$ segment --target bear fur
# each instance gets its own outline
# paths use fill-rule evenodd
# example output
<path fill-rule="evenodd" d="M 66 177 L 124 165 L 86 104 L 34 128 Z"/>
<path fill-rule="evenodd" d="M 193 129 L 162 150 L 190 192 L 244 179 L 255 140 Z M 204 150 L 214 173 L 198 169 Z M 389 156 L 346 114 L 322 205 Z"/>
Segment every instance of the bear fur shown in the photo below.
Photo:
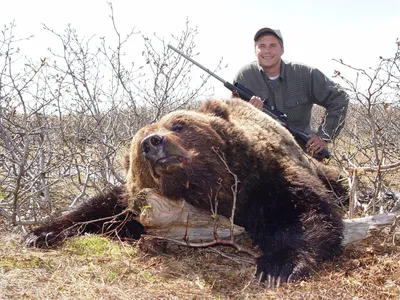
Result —
<path fill-rule="evenodd" d="M 132 218 L 119 216 L 127 221 L 122 228 L 117 225 L 99 221 L 80 226 L 75 225 L 121 213 L 142 189 L 153 188 L 169 199 L 184 199 L 193 206 L 210 211 L 210 197 L 218 193 L 218 214 L 229 218 L 232 214 L 234 173 L 238 178 L 234 223 L 245 228 L 264 254 L 257 260 L 257 275 L 260 280 L 268 279 L 269 285 L 273 286 L 305 278 L 323 261 L 341 253 L 341 245 L 343 237 L 343 226 L 341 218 L 332 205 L 332 195 L 317 169 L 327 169 L 324 165 L 316 161 L 311 163 L 289 132 L 268 116 L 242 100 L 232 99 L 227 101 L 208 100 L 196 111 L 183 110 L 170 113 L 158 121 L 139 130 L 133 139 L 126 171 L 126 185 L 90 199 L 72 211 L 30 232 L 26 238 L 29 246 L 51 246 L 67 237 L 85 232 L 102 232 L 114 226 L 119 236 L 137 239 L 144 231 L 144 227 Z M 335 174 L 331 172 L 326 175 L 333 181 Z M 218 157 L 217 153 L 222 153 L 223 157 Z"/>

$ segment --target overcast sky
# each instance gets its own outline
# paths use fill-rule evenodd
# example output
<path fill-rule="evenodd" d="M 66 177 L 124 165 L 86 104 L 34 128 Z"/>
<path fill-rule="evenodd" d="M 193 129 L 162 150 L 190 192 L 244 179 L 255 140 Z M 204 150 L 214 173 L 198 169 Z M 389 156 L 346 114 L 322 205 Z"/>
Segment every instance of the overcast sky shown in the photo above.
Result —
<path fill-rule="evenodd" d="M 153 32 L 169 41 L 171 34 L 178 34 L 184 29 L 186 18 L 193 27 L 197 26 L 199 34 L 196 40 L 197 49 L 200 53 L 195 60 L 211 69 L 221 58 L 229 66 L 217 74 L 226 80 L 231 81 L 235 73 L 242 65 L 255 59 L 253 44 L 254 33 L 261 27 L 268 27 L 280 29 L 283 35 L 285 46 L 284 59 L 304 63 L 318 68 L 331 78 L 335 69 L 345 69 L 331 59 L 339 58 L 355 66 L 364 68 L 377 65 L 379 56 L 391 56 L 395 51 L 396 38 L 400 38 L 400 0 L 373 1 L 369 0 L 306 1 L 230 0 L 209 0 L 195 1 L 167 0 L 161 1 L 113 0 L 113 4 L 117 25 L 122 33 L 127 33 L 133 28 L 150 37 Z M 0 25 L 6 24 L 14 20 L 17 25 L 16 36 L 21 37 L 34 34 L 34 38 L 25 51 L 28 56 L 35 58 L 47 56 L 46 48 L 57 43 L 50 34 L 42 29 L 41 22 L 61 33 L 69 22 L 80 34 L 89 36 L 95 34 L 99 37 L 112 34 L 112 27 L 108 17 L 110 10 L 105 0 L 71 0 L 67 1 L 49 0 L 0 0 Z M 222 96 L 230 94 L 215 80 L 216 93 Z"/>

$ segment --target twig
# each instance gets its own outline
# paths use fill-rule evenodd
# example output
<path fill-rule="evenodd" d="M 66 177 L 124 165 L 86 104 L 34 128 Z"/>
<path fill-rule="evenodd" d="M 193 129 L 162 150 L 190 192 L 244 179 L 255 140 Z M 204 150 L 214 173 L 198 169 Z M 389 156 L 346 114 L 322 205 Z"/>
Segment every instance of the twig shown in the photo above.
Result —
<path fill-rule="evenodd" d="M 398 224 L 398 221 L 400 217 L 399 216 L 395 216 L 393 222 L 393 224 L 391 225 L 389 233 L 391 234 L 394 233 L 395 230 Z"/>
<path fill-rule="evenodd" d="M 64 233 L 68 231 L 78 227 L 83 229 L 78 229 L 77 231 L 79 232 L 84 230 L 84 227 L 89 224 L 98 222 L 103 221 L 114 220 L 118 217 L 122 215 L 127 214 L 128 216 L 127 212 L 133 212 L 129 209 L 125 209 L 125 210 L 118 214 L 108 217 L 101 218 L 83 222 L 76 222 L 71 226 L 68 227 L 61 231 L 56 235 L 55 234 L 54 239 L 56 239 L 59 237 Z M 102 233 L 109 236 L 111 233 L 116 232 L 119 226 L 117 228 L 112 230 L 113 231 L 104 231 L 103 229 Z M 122 221 L 126 223 L 127 217 Z M 104 225 L 103 228 L 104 230 Z"/>
<path fill-rule="evenodd" d="M 214 252 L 222 256 L 223 257 L 227 258 L 239 264 L 245 263 L 253 265 L 255 264 L 255 259 L 251 258 L 246 258 L 239 256 L 234 256 L 231 254 L 226 254 L 226 253 L 215 248 L 209 248 L 208 250 L 212 252 Z"/>
<path fill-rule="evenodd" d="M 196 248 L 205 248 L 215 246 L 231 246 L 233 247 L 239 252 L 245 253 L 257 259 L 260 255 L 258 253 L 231 241 L 232 240 L 222 240 L 220 239 L 209 242 L 201 243 L 193 243 L 184 241 L 180 241 L 175 239 L 164 237 L 152 235 L 143 234 L 142 237 L 147 237 L 160 240 L 163 240 L 175 243 L 179 245 L 191 247 Z"/>
<path fill-rule="evenodd" d="M 236 208 L 237 195 L 238 179 L 236 174 L 231 171 L 226 161 L 223 152 L 222 154 L 219 148 L 212 147 L 212 149 L 223 163 L 225 166 L 228 173 L 232 175 L 234 179 L 234 183 L 231 187 L 233 199 L 232 207 L 232 211 L 230 219 L 231 225 L 231 240 L 233 243 L 234 239 L 234 228 L 235 224 L 234 223 L 234 219 Z"/>
<path fill-rule="evenodd" d="M 398 162 L 387 165 L 378 166 L 374 167 L 362 167 L 346 168 L 346 172 L 347 171 L 350 173 L 358 173 L 373 172 L 394 171 L 400 169 L 400 161 Z"/>

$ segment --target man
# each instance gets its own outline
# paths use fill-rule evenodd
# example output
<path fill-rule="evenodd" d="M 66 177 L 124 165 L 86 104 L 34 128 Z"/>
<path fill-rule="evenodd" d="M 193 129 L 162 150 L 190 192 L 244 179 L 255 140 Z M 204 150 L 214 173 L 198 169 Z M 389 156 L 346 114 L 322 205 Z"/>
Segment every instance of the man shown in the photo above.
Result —
<path fill-rule="evenodd" d="M 338 135 L 344 123 L 349 100 L 347 94 L 337 86 L 319 70 L 302 64 L 284 61 L 280 58 L 284 52 L 283 38 L 280 31 L 269 28 L 261 28 L 254 37 L 255 54 L 258 60 L 242 67 L 235 77 L 233 82 L 238 82 L 256 94 L 249 102 L 259 109 L 263 108 L 263 101 L 287 115 L 288 122 L 310 136 L 310 140 L 303 146 L 308 153 L 318 153 L 334 138 Z M 317 104 L 326 108 L 326 116 L 316 132 L 311 129 L 311 115 L 313 104 Z"/>

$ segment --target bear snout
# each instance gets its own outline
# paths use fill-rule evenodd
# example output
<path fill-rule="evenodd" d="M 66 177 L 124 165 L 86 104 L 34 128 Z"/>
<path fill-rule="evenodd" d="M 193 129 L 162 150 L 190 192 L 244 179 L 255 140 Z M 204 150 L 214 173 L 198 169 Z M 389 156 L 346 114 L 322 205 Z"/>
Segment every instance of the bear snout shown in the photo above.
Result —
<path fill-rule="evenodd" d="M 179 142 L 170 135 L 162 135 L 158 133 L 149 135 L 142 140 L 141 145 L 141 149 L 144 156 L 150 163 L 152 167 L 154 175 L 157 177 L 163 174 L 171 174 L 175 172 L 183 166 L 188 164 L 191 160 L 191 156 L 179 145 Z"/>

